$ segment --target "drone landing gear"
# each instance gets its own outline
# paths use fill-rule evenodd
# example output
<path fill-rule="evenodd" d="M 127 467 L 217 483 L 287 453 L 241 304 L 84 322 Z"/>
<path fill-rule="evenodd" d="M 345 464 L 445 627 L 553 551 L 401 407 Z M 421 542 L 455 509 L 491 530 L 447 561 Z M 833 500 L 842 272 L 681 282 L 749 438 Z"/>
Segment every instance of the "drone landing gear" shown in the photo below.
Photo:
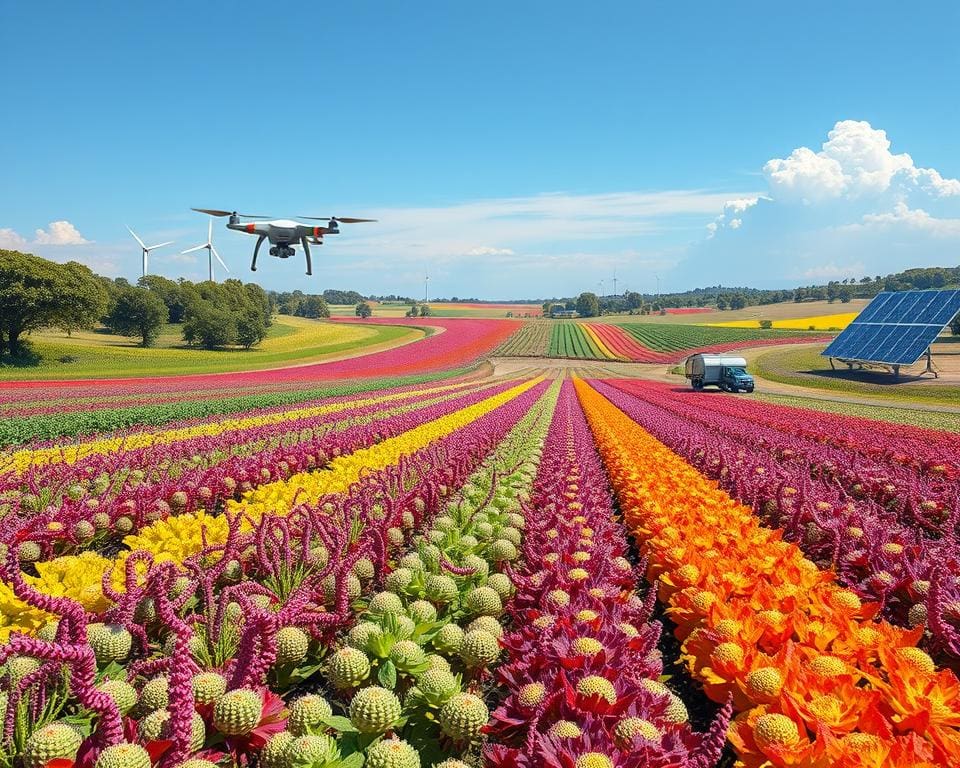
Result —
<path fill-rule="evenodd" d="M 304 250 L 306 261 L 306 275 L 312 275 L 312 265 L 311 254 L 307 238 L 305 236 L 301 238 L 301 243 Z"/>
<path fill-rule="evenodd" d="M 256 264 L 259 250 L 262 244 L 267 236 L 262 234 L 258 238 L 257 242 L 255 246 L 251 268 L 251 271 L 256 271 Z"/>

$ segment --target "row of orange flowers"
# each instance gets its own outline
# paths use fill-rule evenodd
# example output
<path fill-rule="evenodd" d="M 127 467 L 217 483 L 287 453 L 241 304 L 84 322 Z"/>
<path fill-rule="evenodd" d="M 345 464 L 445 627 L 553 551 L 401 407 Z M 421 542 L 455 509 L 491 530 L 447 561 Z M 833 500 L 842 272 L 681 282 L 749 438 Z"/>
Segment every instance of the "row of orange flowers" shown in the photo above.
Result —
<path fill-rule="evenodd" d="M 732 696 L 737 716 L 728 735 L 744 768 L 778 767 L 827 768 L 891 768 L 960 766 L 960 684 L 952 671 L 937 669 L 928 655 L 916 647 L 922 630 L 905 630 L 874 619 L 876 608 L 836 584 L 832 573 L 819 571 L 794 545 L 782 541 L 780 533 L 760 526 L 751 509 L 739 504 L 580 379 L 575 384 L 628 525 L 649 561 L 649 579 L 660 579 L 660 594 L 681 638 L 685 664 L 713 700 L 723 701 Z"/>

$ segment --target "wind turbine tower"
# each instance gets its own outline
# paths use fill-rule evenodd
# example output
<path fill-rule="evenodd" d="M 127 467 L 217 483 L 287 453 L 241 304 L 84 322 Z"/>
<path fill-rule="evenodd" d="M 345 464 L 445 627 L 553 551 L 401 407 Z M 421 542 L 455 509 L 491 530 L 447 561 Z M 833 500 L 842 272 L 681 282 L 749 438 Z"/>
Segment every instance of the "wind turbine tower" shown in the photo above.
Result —
<path fill-rule="evenodd" d="M 169 241 L 148 247 L 140 237 L 126 224 L 128 230 L 141 247 L 142 251 L 142 276 L 146 276 L 148 272 L 148 258 L 149 252 L 155 249 L 169 245 L 170 245 L 175 241 Z"/>
<path fill-rule="evenodd" d="M 190 248 L 181 252 L 181 254 L 186 254 L 204 249 L 208 250 L 208 278 L 212 283 L 215 279 L 213 261 L 214 256 L 228 273 L 230 270 L 222 259 L 212 243 L 212 219 L 209 220 L 208 227 L 208 237 L 206 243 Z"/>
<path fill-rule="evenodd" d="M 425 275 L 425 284 L 424 302 L 425 304 L 428 300 L 428 291 L 429 275 L 427 272 Z"/>

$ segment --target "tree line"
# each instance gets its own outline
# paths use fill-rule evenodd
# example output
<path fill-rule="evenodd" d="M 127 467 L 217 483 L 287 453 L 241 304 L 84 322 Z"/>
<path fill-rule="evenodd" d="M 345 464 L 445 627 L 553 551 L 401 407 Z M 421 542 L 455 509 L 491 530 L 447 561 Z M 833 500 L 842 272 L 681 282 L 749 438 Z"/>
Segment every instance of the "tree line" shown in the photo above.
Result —
<path fill-rule="evenodd" d="M 62 264 L 18 251 L 0 250 L 0 356 L 22 357 L 26 351 L 22 338 L 34 330 L 59 327 L 68 333 L 101 325 L 117 334 L 139 339 L 143 347 L 155 344 L 164 326 L 177 325 L 185 342 L 190 345 L 210 349 L 235 346 L 252 347 L 264 339 L 271 323 L 274 306 L 268 294 L 258 285 L 231 279 L 222 283 L 175 281 L 156 275 L 147 275 L 134 284 L 123 278 L 112 279 L 97 275 L 87 267 L 76 262 Z"/>

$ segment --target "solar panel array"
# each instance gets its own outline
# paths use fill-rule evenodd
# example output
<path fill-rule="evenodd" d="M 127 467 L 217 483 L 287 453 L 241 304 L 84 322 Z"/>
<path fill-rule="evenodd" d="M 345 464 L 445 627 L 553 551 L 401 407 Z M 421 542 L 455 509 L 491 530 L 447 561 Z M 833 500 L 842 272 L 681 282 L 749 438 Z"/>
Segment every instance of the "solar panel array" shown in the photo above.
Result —
<path fill-rule="evenodd" d="M 960 290 L 926 290 L 918 291 L 884 292 L 878 294 L 847 328 L 837 336 L 822 354 L 834 358 L 899 365 L 911 365 L 919 359 L 960 309 Z"/>

